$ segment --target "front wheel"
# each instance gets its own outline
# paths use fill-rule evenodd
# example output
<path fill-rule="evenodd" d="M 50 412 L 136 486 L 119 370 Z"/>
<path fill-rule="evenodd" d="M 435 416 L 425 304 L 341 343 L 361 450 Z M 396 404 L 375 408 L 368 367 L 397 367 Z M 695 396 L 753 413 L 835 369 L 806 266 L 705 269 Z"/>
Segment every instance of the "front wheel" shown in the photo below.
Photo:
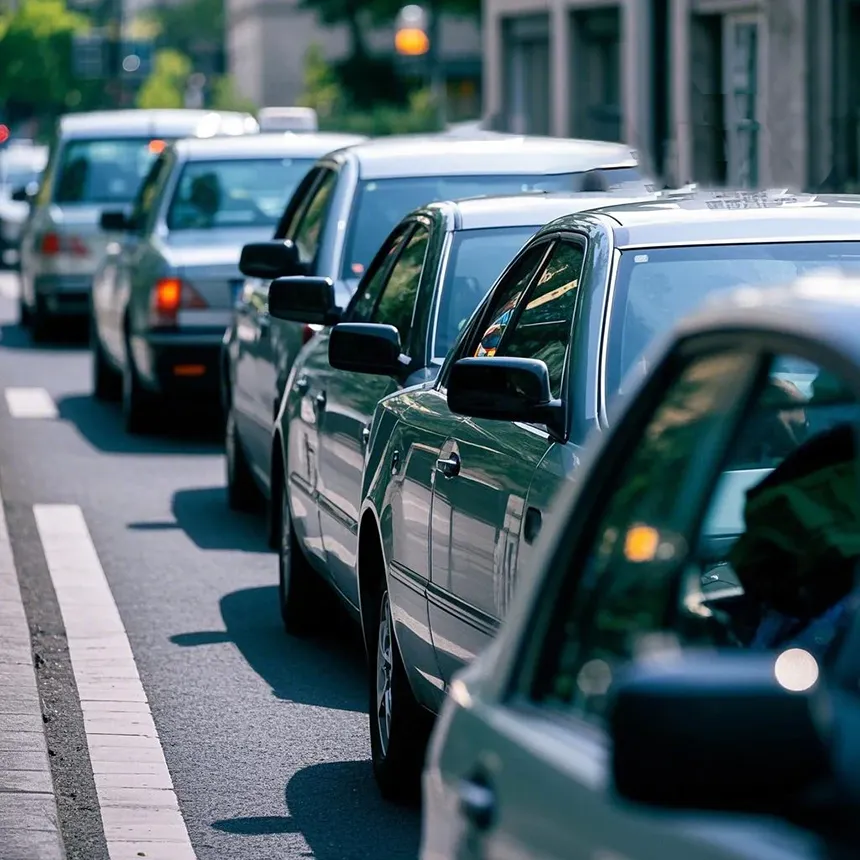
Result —
<path fill-rule="evenodd" d="M 432 722 L 430 716 L 416 700 L 410 686 L 395 636 L 388 591 L 382 594 L 378 612 L 375 645 L 368 666 L 370 738 L 374 775 L 382 795 L 388 800 L 399 803 L 413 803 L 420 798 L 420 782 L 426 748 Z"/>
<path fill-rule="evenodd" d="M 285 630 L 290 635 L 305 637 L 318 632 L 325 624 L 327 613 L 333 609 L 330 605 L 330 597 L 325 585 L 310 565 L 293 531 L 288 494 L 284 481 L 280 503 L 279 590 L 280 611 Z"/>

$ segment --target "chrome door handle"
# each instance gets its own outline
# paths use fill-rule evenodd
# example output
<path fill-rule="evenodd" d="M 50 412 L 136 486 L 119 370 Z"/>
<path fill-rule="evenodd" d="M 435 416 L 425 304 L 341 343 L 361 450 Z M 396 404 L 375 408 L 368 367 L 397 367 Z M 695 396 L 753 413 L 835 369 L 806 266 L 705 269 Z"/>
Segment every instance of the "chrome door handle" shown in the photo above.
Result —
<path fill-rule="evenodd" d="M 305 395 L 309 389 L 310 384 L 309 379 L 305 376 L 300 376 L 296 381 L 294 385 L 295 390 L 300 394 Z"/>
<path fill-rule="evenodd" d="M 362 429 L 361 434 L 361 444 L 363 448 L 367 446 L 370 438 L 371 432 L 369 425 L 365 425 Z"/>
<path fill-rule="evenodd" d="M 442 473 L 444 477 L 451 478 L 459 474 L 461 465 L 460 457 L 453 452 L 448 459 L 442 458 L 436 460 L 436 467 L 438 471 Z"/>
<path fill-rule="evenodd" d="M 465 780 L 460 783 L 459 790 L 459 805 L 461 813 L 477 830 L 484 831 L 488 830 L 494 822 L 496 809 L 496 798 L 493 789 L 481 780 Z"/>

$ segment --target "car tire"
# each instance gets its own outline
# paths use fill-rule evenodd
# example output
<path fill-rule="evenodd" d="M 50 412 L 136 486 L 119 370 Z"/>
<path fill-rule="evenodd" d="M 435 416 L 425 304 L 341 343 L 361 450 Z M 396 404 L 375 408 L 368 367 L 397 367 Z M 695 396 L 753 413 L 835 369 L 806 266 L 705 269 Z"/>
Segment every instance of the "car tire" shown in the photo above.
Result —
<path fill-rule="evenodd" d="M 261 497 L 237 433 L 234 408 L 228 403 L 224 428 L 227 505 L 232 510 L 242 512 L 253 512 L 259 508 Z"/>
<path fill-rule="evenodd" d="M 330 598 L 325 585 L 309 563 L 293 531 L 288 495 L 285 481 L 282 488 L 280 505 L 281 537 L 278 552 L 279 582 L 279 604 L 283 625 L 289 635 L 300 637 L 312 636 L 323 628 L 327 611 L 333 609 L 330 605 Z"/>
<path fill-rule="evenodd" d="M 143 388 L 136 370 L 130 348 L 127 343 L 126 352 L 126 360 L 122 375 L 122 388 L 121 392 L 122 408 L 126 431 L 131 434 L 139 435 L 152 432 L 156 425 L 160 412 L 157 396 Z"/>
<path fill-rule="evenodd" d="M 54 329 L 54 321 L 52 316 L 46 310 L 39 301 L 37 297 L 35 306 L 30 313 L 30 325 L 31 335 L 34 342 L 41 343 L 48 341 L 52 336 Z"/>
<path fill-rule="evenodd" d="M 368 669 L 370 735 L 373 771 L 379 790 L 385 799 L 396 803 L 413 804 L 420 800 L 422 770 L 433 718 L 417 701 L 411 689 L 394 631 L 388 591 L 384 588 L 374 618 L 375 634 L 370 641 Z"/>
<path fill-rule="evenodd" d="M 29 329 L 31 325 L 31 314 L 30 309 L 22 296 L 19 296 L 18 302 L 19 310 L 19 324 L 22 328 Z"/>
<path fill-rule="evenodd" d="M 95 323 L 91 321 L 90 334 L 90 339 L 92 358 L 92 384 L 93 396 L 99 400 L 113 402 L 121 399 L 123 392 L 123 376 L 111 366 L 105 353 L 95 327 Z"/>

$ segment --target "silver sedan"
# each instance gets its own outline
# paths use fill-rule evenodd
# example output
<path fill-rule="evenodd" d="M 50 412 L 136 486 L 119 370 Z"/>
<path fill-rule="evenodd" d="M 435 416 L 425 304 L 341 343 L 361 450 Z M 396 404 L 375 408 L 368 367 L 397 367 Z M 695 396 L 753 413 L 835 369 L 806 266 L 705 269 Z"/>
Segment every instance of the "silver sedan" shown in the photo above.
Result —
<path fill-rule="evenodd" d="M 328 151 L 358 140 L 354 136 L 262 134 L 238 138 L 186 139 L 167 147 L 152 167 L 140 189 L 131 215 L 109 211 L 102 214 L 102 228 L 107 232 L 121 231 L 122 239 L 111 244 L 94 280 L 91 322 L 95 397 L 122 400 L 127 429 L 131 432 L 147 431 L 165 411 L 162 407 L 170 401 L 194 399 L 217 406 L 220 344 L 243 280 L 237 265 L 245 243 L 264 240 L 273 234 L 288 198 L 316 159 Z"/>

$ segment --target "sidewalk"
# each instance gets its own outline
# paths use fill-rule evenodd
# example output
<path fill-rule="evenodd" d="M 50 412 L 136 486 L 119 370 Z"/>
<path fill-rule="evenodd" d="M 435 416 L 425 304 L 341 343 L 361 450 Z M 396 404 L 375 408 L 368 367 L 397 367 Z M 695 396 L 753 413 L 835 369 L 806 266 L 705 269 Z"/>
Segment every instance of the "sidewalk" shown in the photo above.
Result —
<path fill-rule="evenodd" d="M 0 860 L 63 860 L 65 853 L 58 827 L 58 818 L 31 649 L 30 637 L 3 512 L 0 506 Z"/>

